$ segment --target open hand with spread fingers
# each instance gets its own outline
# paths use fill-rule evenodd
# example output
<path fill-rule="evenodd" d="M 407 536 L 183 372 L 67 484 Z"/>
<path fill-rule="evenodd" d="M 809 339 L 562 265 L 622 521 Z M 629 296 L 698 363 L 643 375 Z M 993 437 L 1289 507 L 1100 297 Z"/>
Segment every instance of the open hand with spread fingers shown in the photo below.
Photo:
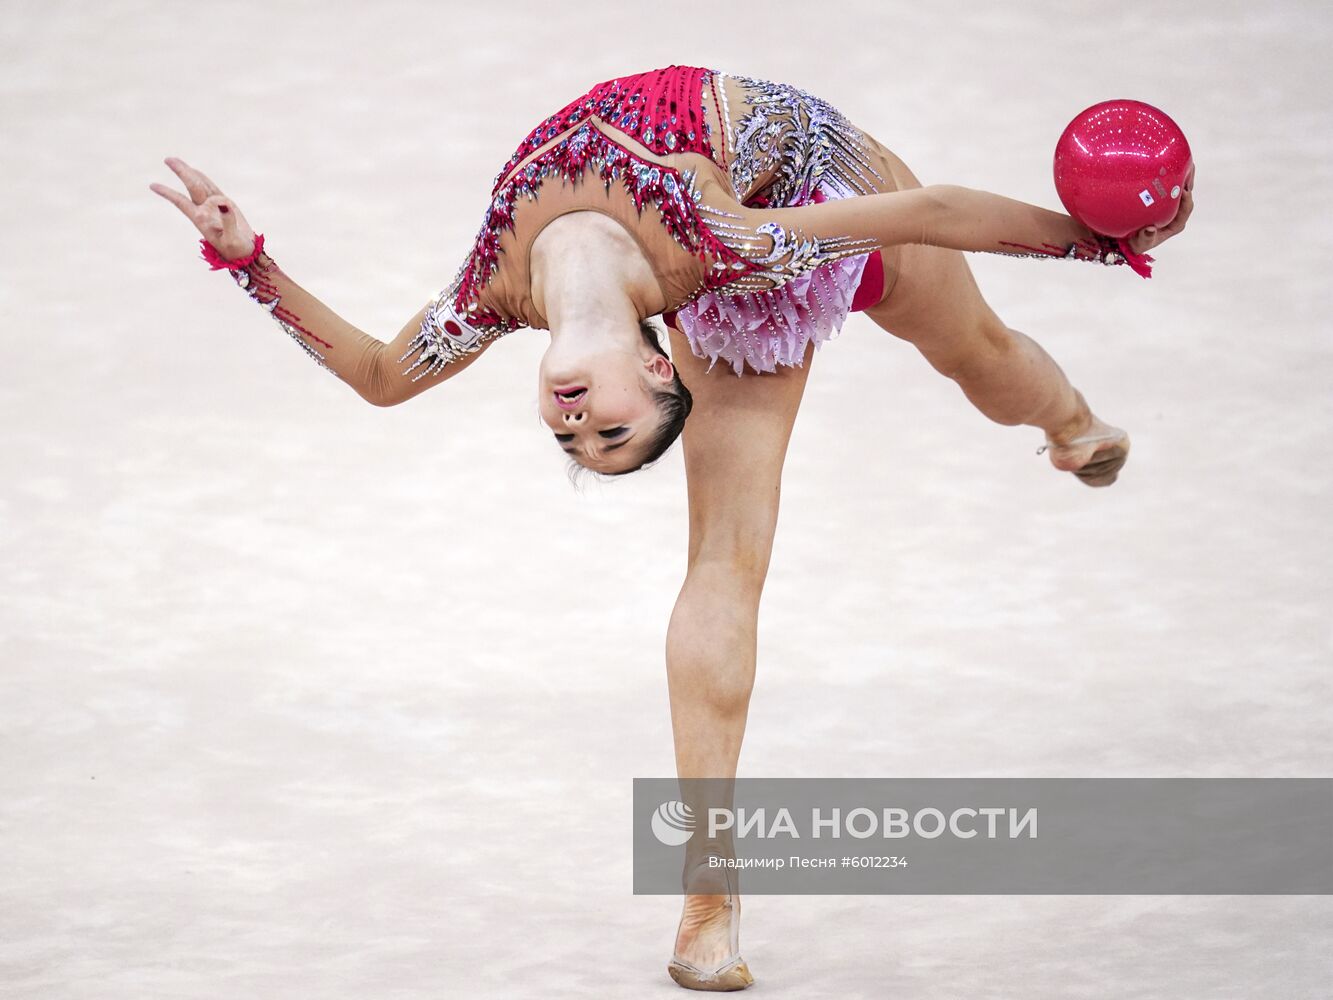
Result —
<path fill-rule="evenodd" d="M 254 249 L 255 233 L 233 200 L 228 197 L 205 175 L 176 157 L 168 157 L 163 161 L 178 176 L 188 192 L 188 197 L 169 187 L 157 183 L 149 184 L 150 190 L 176 205 L 195 226 L 207 242 L 227 261 L 247 257 Z"/>

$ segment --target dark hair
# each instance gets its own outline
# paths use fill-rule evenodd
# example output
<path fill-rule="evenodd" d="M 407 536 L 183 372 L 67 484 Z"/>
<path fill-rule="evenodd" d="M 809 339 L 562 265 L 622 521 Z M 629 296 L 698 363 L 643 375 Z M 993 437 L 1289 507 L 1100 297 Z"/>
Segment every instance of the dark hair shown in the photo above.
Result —
<path fill-rule="evenodd" d="M 601 473 L 583 466 L 571 459 L 569 472 L 572 482 L 582 472 L 590 472 L 602 478 L 619 476 L 640 470 L 658 460 L 680 436 L 693 405 L 692 395 L 683 383 L 673 365 L 674 378 L 668 387 L 652 390 L 652 397 L 661 417 L 638 464 L 615 473 Z M 645 342 L 663 357 L 670 357 L 661 345 L 657 328 L 653 323 L 646 319 L 640 322 L 640 330 Z"/>

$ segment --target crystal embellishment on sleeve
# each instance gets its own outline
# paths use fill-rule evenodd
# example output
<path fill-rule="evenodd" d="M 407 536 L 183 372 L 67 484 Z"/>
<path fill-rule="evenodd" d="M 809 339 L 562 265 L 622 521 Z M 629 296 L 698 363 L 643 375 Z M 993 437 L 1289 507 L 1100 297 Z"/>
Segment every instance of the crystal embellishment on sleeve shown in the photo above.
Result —
<path fill-rule="evenodd" d="M 710 207 L 700 202 L 700 210 L 711 231 L 739 260 L 720 259 L 713 264 L 713 270 L 726 278 L 713 287 L 729 295 L 771 291 L 793 279 L 834 261 L 866 254 L 878 249 L 879 243 L 873 240 L 842 237 L 821 238 L 805 236 L 801 231 L 785 228 L 772 221 L 753 227 L 745 224 L 739 215 Z"/>
<path fill-rule="evenodd" d="M 454 305 L 457 280 L 429 304 L 418 332 L 410 342 L 408 349 L 399 359 L 400 364 L 416 353 L 416 360 L 402 373 L 406 376 L 424 365 L 421 371 L 413 377 L 413 382 L 438 372 L 448 364 L 480 350 L 484 344 L 508 331 L 505 324 L 475 325 L 458 312 Z"/>
<path fill-rule="evenodd" d="M 1123 239 L 1096 234 L 1094 239 L 1083 239 L 1064 246 L 1046 243 L 1039 247 L 1005 241 L 999 243 L 1000 247 L 1007 248 L 985 252 L 1017 257 L 1074 260 L 1103 264 L 1108 266 L 1127 265 L 1142 277 L 1150 277 L 1153 258 L 1145 254 L 1139 254 L 1132 250 Z"/>
<path fill-rule="evenodd" d="M 248 266 L 230 271 L 235 282 L 255 302 L 268 312 L 281 329 L 291 337 L 316 364 L 337 377 L 337 373 L 326 363 L 324 355 L 313 345 L 317 344 L 328 350 L 333 346 L 300 325 L 300 318 L 281 305 L 281 300 L 277 288 L 265 277 L 270 269 L 276 269 L 276 265 L 265 253 Z"/>

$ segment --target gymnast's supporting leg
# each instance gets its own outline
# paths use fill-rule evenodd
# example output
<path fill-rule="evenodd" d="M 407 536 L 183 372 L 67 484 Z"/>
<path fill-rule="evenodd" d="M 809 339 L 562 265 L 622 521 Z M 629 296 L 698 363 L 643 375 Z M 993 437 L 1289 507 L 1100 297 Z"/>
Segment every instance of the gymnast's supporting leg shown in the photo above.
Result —
<path fill-rule="evenodd" d="M 671 618 L 667 640 L 667 668 L 678 776 L 685 778 L 734 779 L 754 677 L 758 607 L 767 571 L 778 514 L 781 474 L 791 430 L 803 394 L 813 349 L 807 348 L 804 368 L 786 368 L 775 374 L 736 376 L 723 362 L 705 376 L 706 364 L 694 356 L 679 331 L 672 331 L 672 354 L 696 404 L 682 436 L 689 494 L 689 544 L 686 576 Z M 715 969 L 731 958 L 731 911 L 716 886 L 687 895 L 675 947 L 675 956 L 701 969 Z M 739 896 L 732 895 L 735 917 L 739 918 Z"/>

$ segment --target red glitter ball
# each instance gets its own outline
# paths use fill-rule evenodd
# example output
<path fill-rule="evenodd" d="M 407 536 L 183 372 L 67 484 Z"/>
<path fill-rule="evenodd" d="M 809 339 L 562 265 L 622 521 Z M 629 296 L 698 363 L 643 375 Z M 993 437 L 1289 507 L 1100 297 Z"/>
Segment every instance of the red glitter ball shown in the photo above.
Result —
<path fill-rule="evenodd" d="M 1179 209 L 1181 192 L 1188 184 L 1193 161 L 1189 144 L 1181 128 L 1161 110 L 1145 103 L 1128 99 L 1102 102 L 1084 110 L 1071 121 L 1057 143 L 1053 164 L 1057 193 L 1068 212 L 1095 232 L 1121 238 L 1147 226 L 1165 226 L 1171 222 Z"/>

